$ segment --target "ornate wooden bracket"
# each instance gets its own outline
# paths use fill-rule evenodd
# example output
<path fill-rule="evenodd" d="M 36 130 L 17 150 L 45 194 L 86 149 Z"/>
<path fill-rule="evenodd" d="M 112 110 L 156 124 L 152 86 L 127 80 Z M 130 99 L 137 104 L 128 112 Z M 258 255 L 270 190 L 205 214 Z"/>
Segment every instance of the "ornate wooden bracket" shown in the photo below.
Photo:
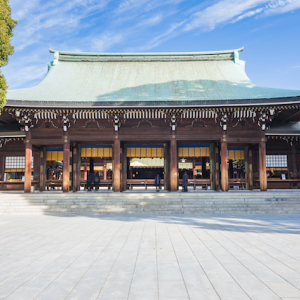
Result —
<path fill-rule="evenodd" d="M 119 132 L 118 131 L 121 125 L 120 115 L 118 114 L 114 114 L 113 117 L 113 124 L 115 132 Z"/>
<path fill-rule="evenodd" d="M 260 127 L 262 131 L 265 131 L 267 128 L 267 123 L 272 121 L 275 116 L 276 111 L 274 110 L 276 109 L 271 109 L 269 110 L 259 111 L 257 115 L 257 123 L 259 127 Z"/>
<path fill-rule="evenodd" d="M 66 132 L 70 126 L 69 114 L 64 114 L 62 115 L 63 131 L 64 131 Z"/>
<path fill-rule="evenodd" d="M 222 112 L 222 114 L 221 112 L 219 116 L 220 120 L 219 123 L 223 131 L 226 131 L 228 126 L 229 121 L 231 116 L 230 112 Z"/>
<path fill-rule="evenodd" d="M 172 131 L 175 131 L 177 126 L 177 120 L 178 122 L 177 117 L 179 116 L 175 113 L 174 112 L 171 116 L 170 121 L 170 125 L 172 129 Z"/>
<path fill-rule="evenodd" d="M 14 111 L 16 112 L 10 112 L 11 115 L 22 125 L 24 125 L 24 128 L 26 132 L 30 130 L 29 129 L 34 127 L 34 114 L 29 112 L 22 112 L 18 110 Z"/>

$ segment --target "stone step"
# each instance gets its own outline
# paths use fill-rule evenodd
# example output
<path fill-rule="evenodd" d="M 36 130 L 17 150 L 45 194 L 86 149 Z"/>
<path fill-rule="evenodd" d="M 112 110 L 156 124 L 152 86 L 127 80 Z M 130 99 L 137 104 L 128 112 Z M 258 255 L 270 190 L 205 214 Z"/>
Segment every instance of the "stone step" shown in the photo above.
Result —
<path fill-rule="evenodd" d="M 283 196 L 289 196 L 293 195 L 300 198 L 300 190 L 296 191 L 286 190 L 286 192 L 252 192 L 248 191 L 240 192 L 226 192 L 228 193 L 220 192 L 205 192 L 179 193 L 130 193 L 104 193 L 100 192 L 94 193 L 86 193 L 80 192 L 76 193 L 46 192 L 39 192 L 27 194 L 21 193 L 21 192 L 17 194 L 12 192 L 0 192 L 1 198 L 2 196 L 15 198 L 22 197 L 28 197 L 32 198 L 37 197 L 49 198 L 58 196 L 61 198 L 79 198 L 86 197 L 91 198 L 95 197 L 118 198 L 150 198 L 154 197 L 158 199 L 159 198 L 164 198 L 169 197 L 174 199 L 179 198 L 186 198 L 217 197 L 217 198 L 221 196 L 230 198 L 237 197 L 246 197 L 250 196 L 255 197 L 263 197 L 270 196 L 274 197 Z"/>
<path fill-rule="evenodd" d="M 226 202 L 230 203 L 231 202 L 262 202 L 260 201 L 269 202 L 295 201 L 300 201 L 300 199 L 294 198 L 281 198 L 273 199 L 267 198 L 259 199 L 255 198 L 225 199 L 219 198 L 221 199 L 187 199 L 189 200 L 184 199 L 176 201 L 171 199 L 155 200 L 141 199 L 137 200 L 127 199 L 108 199 L 110 200 L 104 199 L 66 199 L 0 199 L 0 203 L 20 203 L 24 202 L 37 203 L 43 203 L 66 202 L 66 203 L 73 202 L 75 203 L 80 202 L 89 202 L 94 203 L 92 202 L 101 203 L 138 203 L 142 202 L 163 203 L 193 203 L 193 202 L 197 203 L 214 202 L 219 203 Z"/>
<path fill-rule="evenodd" d="M 89 198 L 85 197 L 79 198 L 73 199 L 75 198 L 62 198 L 58 197 L 54 198 L 13 198 L 1 197 L 0 202 L 12 202 L 25 201 L 36 202 L 59 201 L 61 202 L 66 201 L 70 201 L 91 202 L 95 201 L 100 202 L 132 202 L 132 203 L 145 201 L 160 202 L 172 202 L 176 203 L 181 202 L 190 202 L 197 201 L 201 202 L 210 201 L 214 201 L 218 202 L 225 201 L 263 201 L 261 200 L 268 201 L 282 201 L 291 200 L 300 201 L 300 196 L 299 198 L 295 197 L 280 197 L 274 198 L 266 197 L 262 198 L 252 197 L 247 197 L 229 198 L 229 199 L 221 197 L 215 198 L 211 197 L 203 198 L 195 198 L 189 199 L 191 198 L 174 199 L 170 198 L 158 199 L 142 199 L 144 198 L 136 199 L 127 198 L 123 197 L 122 199 L 108 199 L 104 197 L 94 198 Z"/>
<path fill-rule="evenodd" d="M 283 208 L 299 210 L 300 208 L 300 204 L 296 206 L 285 205 L 285 206 L 278 205 L 274 206 L 267 206 L 259 205 L 251 206 L 204 206 L 206 207 L 201 206 L 197 206 L 183 207 L 179 206 L 175 207 L 165 206 L 112 206 L 114 205 L 108 206 L 71 206 L 73 205 L 67 206 L 68 205 L 62 206 L 11 206 L 1 207 L 0 211 L 9 210 L 30 210 L 37 209 L 44 210 L 42 209 L 55 210 L 75 209 L 80 210 L 105 210 L 109 209 L 122 210 L 126 209 L 141 210 L 141 209 L 146 210 L 164 210 L 169 209 L 167 210 L 172 210 L 185 209 L 183 210 L 198 209 L 204 210 L 213 209 L 225 210 L 244 209 L 250 210 L 257 209 L 285 209 Z"/>
<path fill-rule="evenodd" d="M 224 208 L 229 207 L 233 208 L 238 207 L 249 207 L 247 208 L 256 207 L 274 207 L 278 206 L 283 207 L 285 206 L 290 207 L 300 207 L 300 201 L 298 202 L 271 203 L 264 203 L 266 202 L 258 203 L 223 203 L 219 204 L 211 203 L 202 203 L 184 204 L 186 203 L 180 204 L 173 204 L 163 203 L 157 204 L 151 203 L 129 204 L 105 203 L 101 204 L 97 203 L 76 203 L 78 204 L 70 203 L 57 203 L 49 204 L 41 203 L 39 204 L 25 203 L 0 205 L 0 209 L 8 207 L 14 208 L 19 207 L 21 208 L 26 207 L 30 207 L 51 208 L 49 207 L 62 208 L 66 207 L 75 208 L 75 207 L 82 208 L 89 208 L 87 207 L 96 208 L 116 207 L 123 208 L 144 208 L 142 207 L 155 208 L 155 207 L 162 208 L 167 207 L 176 209 L 180 207 L 188 209 L 189 208 L 203 208 L 215 207 Z"/>
<path fill-rule="evenodd" d="M 300 191 L 262 192 L 243 192 L 225 193 L 212 191 L 205 193 L 122 193 L 115 194 L 113 193 L 71 193 L 65 194 L 58 192 L 51 193 L 49 192 L 26 194 L 22 193 L 0 192 L 0 214 L 35 214 L 80 215 L 115 214 L 121 213 L 126 214 L 137 214 L 141 213 L 156 214 L 186 214 L 197 213 L 220 214 L 224 213 L 231 214 L 246 213 L 244 214 L 261 213 L 300 213 Z"/>

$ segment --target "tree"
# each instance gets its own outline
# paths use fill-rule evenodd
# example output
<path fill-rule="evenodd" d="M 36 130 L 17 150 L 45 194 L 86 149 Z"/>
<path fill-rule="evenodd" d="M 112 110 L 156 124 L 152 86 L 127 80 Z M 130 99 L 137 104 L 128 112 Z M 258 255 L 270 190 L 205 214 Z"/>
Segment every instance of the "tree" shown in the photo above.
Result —
<path fill-rule="evenodd" d="M 5 66 L 8 62 L 8 56 L 13 54 L 15 48 L 11 44 L 11 39 L 13 35 L 13 30 L 17 23 L 18 22 L 11 18 L 11 9 L 9 5 L 9 0 L 0 0 L 0 67 Z M 8 87 L 5 79 L 0 69 L 0 111 L 4 106 L 6 102 L 6 90 Z"/>

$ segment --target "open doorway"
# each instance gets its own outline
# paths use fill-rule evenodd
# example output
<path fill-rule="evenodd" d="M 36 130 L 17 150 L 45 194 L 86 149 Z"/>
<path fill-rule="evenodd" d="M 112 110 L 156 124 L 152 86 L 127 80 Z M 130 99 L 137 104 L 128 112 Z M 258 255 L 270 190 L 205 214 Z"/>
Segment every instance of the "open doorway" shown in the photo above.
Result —
<path fill-rule="evenodd" d="M 229 188 L 234 189 L 245 189 L 245 183 L 246 185 L 245 176 L 245 158 L 244 147 L 228 147 L 228 172 L 229 184 Z"/>
<path fill-rule="evenodd" d="M 187 173 L 189 178 L 189 186 L 191 186 L 195 189 L 210 189 L 210 159 L 209 144 L 180 144 L 178 147 L 178 168 L 179 186 L 183 185 L 182 184 L 182 179 L 184 174 Z"/>
<path fill-rule="evenodd" d="M 159 175 L 160 181 L 160 189 L 163 189 L 164 183 L 165 172 L 164 171 L 165 164 L 164 153 L 164 145 L 127 145 L 127 188 L 131 189 L 136 188 L 148 189 L 155 188 L 155 179 L 157 175 Z"/>

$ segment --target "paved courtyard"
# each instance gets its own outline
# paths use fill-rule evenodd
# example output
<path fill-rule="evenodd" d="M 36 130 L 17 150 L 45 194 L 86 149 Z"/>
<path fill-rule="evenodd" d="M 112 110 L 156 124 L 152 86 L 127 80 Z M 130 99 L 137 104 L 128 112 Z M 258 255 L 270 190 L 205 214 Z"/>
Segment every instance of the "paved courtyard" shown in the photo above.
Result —
<path fill-rule="evenodd" d="M 256 299 L 263 300 L 273 299 L 296 300 L 300 298 L 300 215 L 187 215 L 172 215 L 168 216 L 152 215 L 114 215 L 97 217 L 81 216 L 0 216 L 0 299 L 85 299 L 152 299 L 180 299 L 211 300 L 215 299 L 230 300 Z"/>

